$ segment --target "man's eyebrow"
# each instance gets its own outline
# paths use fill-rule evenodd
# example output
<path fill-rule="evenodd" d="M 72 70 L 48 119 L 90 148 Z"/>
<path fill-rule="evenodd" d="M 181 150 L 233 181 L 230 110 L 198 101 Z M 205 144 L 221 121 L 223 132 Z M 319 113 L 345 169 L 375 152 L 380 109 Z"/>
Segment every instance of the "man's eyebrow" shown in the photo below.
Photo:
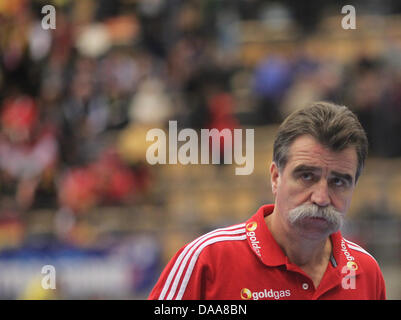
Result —
<path fill-rule="evenodd" d="M 297 166 L 296 166 L 293 171 L 294 174 L 301 172 L 310 171 L 308 172 L 312 171 L 317 172 L 315 171 L 320 171 L 322 170 L 318 167 L 301 164 Z M 353 183 L 353 179 L 351 175 L 346 173 L 342 173 L 337 171 L 331 171 L 331 174 L 337 177 L 338 177 L 342 178 L 346 180 L 350 183 L 352 184 Z"/>
<path fill-rule="evenodd" d="M 320 171 L 322 170 L 318 167 L 312 166 L 301 164 L 294 168 L 293 173 L 295 173 L 307 171 Z"/>

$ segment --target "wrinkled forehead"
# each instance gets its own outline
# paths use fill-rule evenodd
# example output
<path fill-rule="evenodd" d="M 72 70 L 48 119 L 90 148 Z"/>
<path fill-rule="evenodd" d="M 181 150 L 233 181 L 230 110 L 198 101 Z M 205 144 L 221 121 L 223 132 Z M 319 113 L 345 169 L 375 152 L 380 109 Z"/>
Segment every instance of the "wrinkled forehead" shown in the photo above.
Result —
<path fill-rule="evenodd" d="M 308 135 L 304 135 L 295 139 L 289 148 L 288 153 L 287 166 L 290 170 L 300 165 L 311 166 L 317 167 L 327 171 L 334 171 L 346 173 L 355 177 L 358 163 L 356 149 L 353 145 L 339 151 L 334 151 L 323 145 L 314 138 Z"/>

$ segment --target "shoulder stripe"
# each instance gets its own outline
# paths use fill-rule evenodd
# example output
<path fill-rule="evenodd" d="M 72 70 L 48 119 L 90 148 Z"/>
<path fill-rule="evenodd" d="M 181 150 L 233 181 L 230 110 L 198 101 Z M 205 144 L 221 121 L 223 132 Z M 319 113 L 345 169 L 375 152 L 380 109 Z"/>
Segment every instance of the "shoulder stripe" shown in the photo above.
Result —
<path fill-rule="evenodd" d="M 181 275 L 185 267 L 188 260 L 192 253 L 199 245 L 203 241 L 215 236 L 220 235 L 231 235 L 240 234 L 245 232 L 245 223 L 242 224 L 236 225 L 230 227 L 217 229 L 206 234 L 196 239 L 186 246 L 177 259 L 175 263 L 168 276 L 162 291 L 159 297 L 159 300 L 165 299 L 167 293 L 174 278 L 175 278 L 174 282 L 166 299 L 172 299 L 173 296 L 180 280 Z M 180 267 L 177 274 L 176 275 L 177 269 Z"/>
<path fill-rule="evenodd" d="M 245 228 L 237 229 L 234 228 L 243 227 L 243 225 L 225 228 L 218 229 L 196 239 L 188 245 L 185 249 L 180 255 L 175 264 L 169 276 L 171 276 L 170 281 L 166 281 L 165 287 L 164 288 L 166 292 L 164 294 L 167 292 L 171 282 L 175 276 L 174 282 L 173 282 L 168 295 L 166 299 L 168 300 L 173 299 L 175 294 L 183 272 L 187 265 L 188 261 L 193 253 L 200 244 L 210 238 L 221 235 L 233 235 L 240 234 L 245 232 Z M 165 298 L 162 296 L 163 292 L 162 292 L 160 300 L 161 299 Z M 177 270 L 178 266 L 179 268 L 178 273 Z"/>
<path fill-rule="evenodd" d="M 358 245 L 344 238 L 344 239 L 346 242 L 349 248 L 368 255 L 376 261 L 374 257 L 369 253 L 361 247 Z"/>
<path fill-rule="evenodd" d="M 214 243 L 224 241 L 232 241 L 245 240 L 247 236 L 244 233 L 243 235 L 235 236 L 225 236 L 213 238 L 203 243 L 196 251 L 194 255 L 191 260 L 186 273 L 184 277 L 176 298 L 177 300 L 181 300 L 186 288 L 193 270 L 195 264 L 201 251 L 207 246 Z"/>
<path fill-rule="evenodd" d="M 227 240 L 234 238 L 234 235 L 241 234 L 245 233 L 245 229 L 243 228 L 244 229 L 239 229 L 231 231 L 222 231 L 213 233 L 194 244 L 187 253 L 183 259 L 182 263 L 176 275 L 168 296 L 167 295 L 167 300 L 172 300 L 176 292 L 176 290 L 180 281 L 185 268 L 186 268 L 188 261 L 192 255 L 193 253 L 203 242 L 208 240 L 217 236 L 230 236 Z"/>

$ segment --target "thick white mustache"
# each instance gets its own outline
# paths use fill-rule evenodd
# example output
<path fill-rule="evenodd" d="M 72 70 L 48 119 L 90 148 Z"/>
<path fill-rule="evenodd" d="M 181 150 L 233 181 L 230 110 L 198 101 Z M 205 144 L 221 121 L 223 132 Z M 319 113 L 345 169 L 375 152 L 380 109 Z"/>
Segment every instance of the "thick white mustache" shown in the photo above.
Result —
<path fill-rule="evenodd" d="M 300 206 L 293 209 L 289 212 L 289 222 L 294 225 L 299 223 L 301 221 L 306 218 L 322 218 L 326 220 L 331 227 L 330 229 L 336 231 L 342 227 L 343 221 L 343 217 L 342 213 L 338 211 L 332 206 L 322 207 L 312 204 L 304 204 Z"/>

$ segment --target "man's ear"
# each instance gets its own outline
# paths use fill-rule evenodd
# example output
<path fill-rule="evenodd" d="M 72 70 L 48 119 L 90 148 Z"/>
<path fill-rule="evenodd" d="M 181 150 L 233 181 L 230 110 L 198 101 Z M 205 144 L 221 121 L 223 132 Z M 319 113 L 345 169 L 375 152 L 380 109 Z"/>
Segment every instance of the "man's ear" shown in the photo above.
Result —
<path fill-rule="evenodd" d="M 277 166 L 275 162 L 272 162 L 270 166 L 270 175 L 272 191 L 273 195 L 276 196 L 278 186 L 280 175 L 279 169 Z"/>

